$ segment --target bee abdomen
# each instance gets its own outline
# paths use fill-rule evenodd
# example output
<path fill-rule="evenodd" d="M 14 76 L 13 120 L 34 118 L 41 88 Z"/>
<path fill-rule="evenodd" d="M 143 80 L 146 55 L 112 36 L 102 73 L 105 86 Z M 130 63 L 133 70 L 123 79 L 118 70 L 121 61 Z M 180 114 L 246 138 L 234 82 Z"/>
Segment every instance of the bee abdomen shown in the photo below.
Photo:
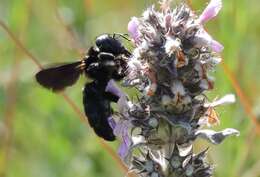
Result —
<path fill-rule="evenodd" d="M 113 134 L 113 130 L 110 126 L 108 122 L 108 118 L 112 113 L 112 109 L 110 105 L 110 101 L 105 98 L 104 97 L 105 88 L 94 82 L 85 85 L 83 92 L 83 102 L 85 113 L 88 119 L 90 125 L 98 136 L 103 138 L 108 141 L 114 141 L 115 139 L 115 135 Z"/>

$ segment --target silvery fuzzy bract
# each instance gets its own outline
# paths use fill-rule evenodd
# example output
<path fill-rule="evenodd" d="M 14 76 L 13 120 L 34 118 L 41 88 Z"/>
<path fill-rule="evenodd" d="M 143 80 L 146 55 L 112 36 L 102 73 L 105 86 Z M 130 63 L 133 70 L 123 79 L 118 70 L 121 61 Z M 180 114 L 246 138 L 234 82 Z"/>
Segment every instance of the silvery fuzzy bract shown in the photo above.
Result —
<path fill-rule="evenodd" d="M 137 88 L 140 93 L 137 102 L 129 101 L 125 95 L 119 101 L 119 120 L 114 128 L 115 134 L 122 138 L 123 143 L 120 148 L 120 154 L 123 159 L 132 169 L 137 171 L 141 176 L 158 177 L 207 177 L 212 175 L 212 167 L 205 160 L 207 150 L 203 150 L 197 154 L 193 152 L 193 142 L 198 138 L 202 138 L 214 144 L 220 144 L 227 136 L 240 134 L 236 129 L 227 129 L 218 132 L 208 129 L 202 129 L 206 126 L 210 127 L 220 122 L 216 113 L 213 107 L 226 103 L 234 102 L 234 95 L 228 95 L 218 100 L 210 102 L 205 95 L 205 92 L 214 88 L 214 80 L 210 75 L 217 64 L 222 61 L 218 53 L 223 49 L 223 46 L 212 38 L 204 29 L 203 24 L 217 15 L 222 5 L 221 0 L 212 0 L 200 16 L 197 16 L 186 4 L 182 4 L 172 10 L 168 5 L 162 4 L 163 8 L 159 11 L 153 6 L 147 9 L 140 18 L 135 17 L 129 22 L 128 27 L 129 32 L 135 47 L 132 58 L 128 61 L 128 74 L 124 80 L 124 86 Z"/>

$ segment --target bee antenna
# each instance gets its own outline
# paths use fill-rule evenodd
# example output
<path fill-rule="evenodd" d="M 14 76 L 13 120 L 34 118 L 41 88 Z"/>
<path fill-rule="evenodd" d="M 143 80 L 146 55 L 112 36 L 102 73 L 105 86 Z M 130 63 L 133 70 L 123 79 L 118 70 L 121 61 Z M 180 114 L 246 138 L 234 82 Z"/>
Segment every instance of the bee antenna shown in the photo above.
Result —
<path fill-rule="evenodd" d="M 113 33 L 113 38 L 115 38 L 117 36 L 121 37 L 128 41 L 132 41 L 129 39 L 129 35 L 125 33 Z"/>

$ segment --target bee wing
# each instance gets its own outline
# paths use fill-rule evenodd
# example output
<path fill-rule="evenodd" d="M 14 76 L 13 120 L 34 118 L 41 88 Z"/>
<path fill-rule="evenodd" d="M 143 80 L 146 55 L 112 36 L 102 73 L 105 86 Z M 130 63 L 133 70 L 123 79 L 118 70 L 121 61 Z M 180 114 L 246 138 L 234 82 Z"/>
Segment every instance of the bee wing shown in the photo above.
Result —
<path fill-rule="evenodd" d="M 65 87 L 72 86 L 78 79 L 83 70 L 84 65 L 84 61 L 77 61 L 77 62 L 66 64 L 55 64 L 40 71 L 35 75 L 37 82 L 44 87 L 53 91 L 60 91 L 64 89 Z"/>

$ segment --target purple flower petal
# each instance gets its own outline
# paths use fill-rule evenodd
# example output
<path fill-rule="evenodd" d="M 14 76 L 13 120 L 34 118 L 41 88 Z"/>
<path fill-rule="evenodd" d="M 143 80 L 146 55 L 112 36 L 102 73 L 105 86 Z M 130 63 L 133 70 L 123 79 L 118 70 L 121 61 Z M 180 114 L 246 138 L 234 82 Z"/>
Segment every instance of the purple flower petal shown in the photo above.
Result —
<path fill-rule="evenodd" d="M 218 53 L 220 53 L 224 48 L 224 46 L 217 41 L 212 39 L 211 44 L 212 50 Z"/>
<path fill-rule="evenodd" d="M 125 143 L 122 143 L 119 148 L 118 151 L 118 155 L 122 158 L 120 159 L 125 159 L 123 158 L 127 155 L 128 149 L 129 148 L 127 148 Z"/>
<path fill-rule="evenodd" d="M 138 30 L 139 22 L 138 18 L 134 17 L 132 17 L 132 18 L 128 24 L 128 30 L 130 34 L 130 36 L 133 40 L 134 39 L 135 42 L 138 40 L 139 34 Z"/>
<path fill-rule="evenodd" d="M 110 126 L 113 130 L 113 133 L 122 140 L 121 144 L 118 150 L 118 153 L 122 160 L 124 160 L 128 154 L 132 143 L 131 139 L 128 132 L 129 128 L 129 122 L 126 120 L 120 120 L 117 122 L 114 120 L 112 116 L 111 116 L 109 117 L 108 118 L 108 122 Z"/>
<path fill-rule="evenodd" d="M 199 19 L 199 23 L 203 24 L 205 23 L 216 16 L 221 9 L 222 7 L 222 0 L 211 0 L 210 2 L 203 12 L 200 16 Z"/>
<path fill-rule="evenodd" d="M 111 128 L 114 130 L 116 126 L 116 123 L 112 116 L 108 117 L 108 122 Z"/>
<path fill-rule="evenodd" d="M 117 123 L 115 121 L 112 117 L 111 115 L 108 119 L 108 122 L 110 126 L 114 131 L 114 134 L 119 137 L 121 137 L 122 141 L 122 142 L 118 150 L 118 153 L 121 158 L 121 159 L 125 159 L 125 158 L 129 152 L 130 147 L 131 143 L 130 136 L 129 138 L 128 131 L 128 127 L 125 121 Z"/>
<path fill-rule="evenodd" d="M 122 120 L 120 121 L 116 124 L 116 126 L 114 130 L 114 134 L 119 137 L 121 137 L 122 142 L 119 148 L 118 153 L 121 158 L 124 159 L 127 155 L 129 151 L 131 144 L 132 143 L 128 133 L 129 126 L 129 122 L 124 120 L 123 122 Z"/>
<path fill-rule="evenodd" d="M 195 37 L 195 42 L 200 46 L 201 44 L 201 46 L 205 45 L 209 45 L 213 51 L 219 53 L 224 49 L 223 45 L 218 42 L 211 37 L 208 32 L 207 32 L 203 29 L 201 30 L 200 30 L 198 34 Z"/>
<path fill-rule="evenodd" d="M 125 158 L 129 152 L 130 147 L 131 143 L 130 138 L 129 140 L 129 136 L 123 136 L 123 138 L 122 136 L 123 140 L 118 150 L 118 153 L 121 158 L 121 159 L 125 159 Z"/>
<path fill-rule="evenodd" d="M 113 79 L 111 79 L 108 83 L 106 87 L 105 91 L 110 92 L 118 96 L 119 98 L 125 95 L 124 92 L 121 91 L 119 87 L 118 87 Z"/>
<path fill-rule="evenodd" d="M 118 121 L 115 128 L 114 129 L 114 133 L 116 136 L 123 137 L 125 135 L 125 131 L 128 130 L 127 122 L 123 120 L 119 120 L 121 121 Z"/>

